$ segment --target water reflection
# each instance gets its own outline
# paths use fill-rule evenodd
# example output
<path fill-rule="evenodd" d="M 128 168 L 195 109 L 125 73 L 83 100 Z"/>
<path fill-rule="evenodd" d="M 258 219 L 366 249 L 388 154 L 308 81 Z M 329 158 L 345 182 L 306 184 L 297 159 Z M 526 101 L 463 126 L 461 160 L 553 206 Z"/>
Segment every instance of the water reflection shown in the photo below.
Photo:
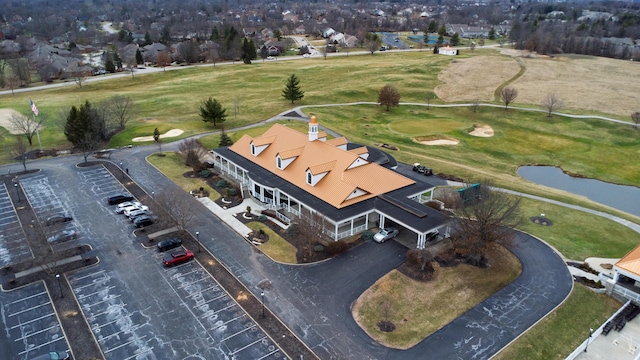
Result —
<path fill-rule="evenodd" d="M 562 172 L 562 169 L 550 166 L 523 166 L 518 169 L 517 173 L 524 178 L 535 183 L 562 190 L 584 196 L 594 201 L 635 215 L 640 216 L 640 188 L 631 186 L 617 185 L 604 182 L 597 180 L 571 177 Z"/>

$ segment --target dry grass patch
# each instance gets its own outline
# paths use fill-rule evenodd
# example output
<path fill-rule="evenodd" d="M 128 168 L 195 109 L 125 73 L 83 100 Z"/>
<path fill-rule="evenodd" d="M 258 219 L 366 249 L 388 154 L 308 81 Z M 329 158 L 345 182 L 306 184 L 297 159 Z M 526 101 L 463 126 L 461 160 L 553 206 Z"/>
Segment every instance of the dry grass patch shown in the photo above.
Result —
<path fill-rule="evenodd" d="M 444 84 L 438 85 L 435 89 L 436 95 L 441 99 L 448 102 L 471 101 L 477 100 L 484 101 L 494 101 L 494 92 L 500 85 L 514 76 L 520 71 L 520 67 L 515 60 L 506 57 L 486 56 L 476 56 L 469 58 L 456 60 L 438 74 L 438 79 Z"/>
<path fill-rule="evenodd" d="M 490 257 L 492 266 L 484 269 L 462 264 L 452 268 L 436 267 L 435 280 L 424 283 L 415 281 L 394 270 L 380 279 L 357 299 L 352 308 L 352 312 L 356 321 L 373 339 L 387 347 L 405 349 L 412 347 L 517 278 L 521 272 L 521 266 L 518 260 L 510 251 L 500 247 Z M 379 321 L 391 321 L 397 328 L 392 332 L 382 332 L 377 325 Z"/>
<path fill-rule="evenodd" d="M 555 93 L 563 103 L 565 108 L 611 113 L 628 117 L 633 112 L 638 111 L 637 105 L 640 101 L 640 82 L 631 80 L 637 78 L 640 74 L 640 65 L 630 61 L 582 56 L 578 57 L 559 56 L 554 58 L 542 57 L 522 59 L 526 66 L 526 72 L 512 84 L 519 92 L 517 103 L 540 104 L 547 94 Z"/>

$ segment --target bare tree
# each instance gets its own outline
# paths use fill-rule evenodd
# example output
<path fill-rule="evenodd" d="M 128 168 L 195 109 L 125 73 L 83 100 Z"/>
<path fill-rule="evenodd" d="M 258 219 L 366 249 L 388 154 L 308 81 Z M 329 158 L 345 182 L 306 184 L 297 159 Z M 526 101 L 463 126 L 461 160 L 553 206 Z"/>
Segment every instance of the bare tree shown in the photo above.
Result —
<path fill-rule="evenodd" d="M 202 165 L 200 160 L 206 153 L 206 151 L 200 144 L 196 139 L 190 138 L 191 139 L 186 139 L 179 144 L 178 147 L 179 152 L 185 159 L 185 165 L 192 167 L 194 177 L 198 172 Z"/>
<path fill-rule="evenodd" d="M 639 124 L 640 124 L 640 112 L 635 112 L 631 114 L 631 117 L 635 125 L 636 130 L 637 129 Z"/>
<path fill-rule="evenodd" d="M 28 149 L 28 145 L 23 142 L 23 140 L 22 135 L 18 135 L 17 137 L 16 135 L 16 142 L 13 147 L 12 152 L 11 152 L 13 157 L 21 162 L 25 171 L 27 170 L 26 164 Z"/>
<path fill-rule="evenodd" d="M 32 143 L 33 136 L 35 136 L 38 128 L 43 122 L 43 114 L 35 118 L 35 120 L 30 116 L 17 113 L 13 113 L 9 119 L 9 121 L 14 129 L 25 135 L 30 145 L 34 145 Z"/>
<path fill-rule="evenodd" d="M 163 71 L 166 71 L 165 67 L 171 65 L 171 59 L 168 53 L 163 51 L 158 53 L 156 61 L 157 66 L 163 68 Z"/>
<path fill-rule="evenodd" d="M 194 200 L 190 197 L 186 196 L 185 194 L 173 191 L 164 191 L 166 192 L 161 192 L 153 197 L 156 201 L 166 212 L 172 219 L 178 227 L 179 230 L 185 230 L 187 226 L 192 220 L 196 213 L 196 209 L 194 206 Z"/>
<path fill-rule="evenodd" d="M 82 71 L 79 71 L 74 74 L 74 81 L 81 89 L 82 87 L 82 85 L 86 82 L 87 78 L 87 77 L 86 73 Z"/>
<path fill-rule="evenodd" d="M 509 244 L 513 240 L 514 232 L 508 228 L 517 226 L 520 220 L 519 213 L 520 197 L 492 189 L 492 181 L 487 180 L 466 188 L 466 192 L 461 192 L 458 200 L 456 212 L 457 217 L 453 224 L 452 240 L 457 253 L 465 258 L 467 262 L 473 265 L 481 265 L 486 262 L 486 256 L 494 244 Z"/>
<path fill-rule="evenodd" d="M 472 111 L 475 113 L 477 112 L 480 103 L 478 98 L 477 100 L 477 98 L 473 100 L 471 106 Z"/>
<path fill-rule="evenodd" d="M 137 66 L 137 63 L 135 57 L 131 57 L 127 59 L 126 60 L 126 65 L 127 69 L 131 72 L 132 78 L 133 79 L 135 80 L 134 71 Z"/>
<path fill-rule="evenodd" d="M 303 212 L 300 217 L 297 218 L 296 223 L 299 231 L 306 241 L 303 247 L 303 256 L 312 256 L 314 251 L 314 246 L 323 242 L 326 222 L 325 217 L 316 212 Z"/>
<path fill-rule="evenodd" d="M 517 97 L 518 95 L 518 91 L 514 88 L 510 87 L 506 87 L 501 90 L 500 95 L 501 99 L 505 104 L 505 110 L 507 110 L 508 109 L 508 105 L 514 101 Z"/>
<path fill-rule="evenodd" d="M 389 111 L 390 107 L 399 105 L 400 95 L 397 89 L 392 85 L 388 84 L 381 88 L 379 92 L 378 103 L 383 106 L 386 106 L 386 110 Z"/>
<path fill-rule="evenodd" d="M 556 111 L 562 107 L 562 104 L 560 100 L 556 94 L 551 93 L 546 96 L 543 100 L 543 105 L 547 110 L 547 117 L 551 117 L 553 112 Z"/>
<path fill-rule="evenodd" d="M 380 45 L 379 41 L 375 40 L 367 40 L 365 43 L 365 47 L 371 54 L 372 55 L 379 49 Z"/>
<path fill-rule="evenodd" d="M 124 129 L 127 123 L 133 116 L 135 112 L 134 102 L 130 97 L 126 96 L 119 95 L 115 95 L 106 101 L 105 105 L 105 109 L 108 116 L 113 118 L 116 122 L 119 125 L 120 129 Z"/>

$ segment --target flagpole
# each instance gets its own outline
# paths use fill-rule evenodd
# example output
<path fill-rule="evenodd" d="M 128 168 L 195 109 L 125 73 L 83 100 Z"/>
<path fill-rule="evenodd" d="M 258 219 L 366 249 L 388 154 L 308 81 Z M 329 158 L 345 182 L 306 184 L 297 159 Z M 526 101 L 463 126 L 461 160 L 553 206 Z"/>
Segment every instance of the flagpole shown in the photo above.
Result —
<path fill-rule="evenodd" d="M 40 155 L 42 155 L 42 151 L 43 152 L 41 143 L 39 133 L 39 124 L 37 124 L 36 118 L 35 114 L 32 113 L 34 121 L 34 122 L 36 125 L 36 133 L 39 145 L 40 151 Z"/>

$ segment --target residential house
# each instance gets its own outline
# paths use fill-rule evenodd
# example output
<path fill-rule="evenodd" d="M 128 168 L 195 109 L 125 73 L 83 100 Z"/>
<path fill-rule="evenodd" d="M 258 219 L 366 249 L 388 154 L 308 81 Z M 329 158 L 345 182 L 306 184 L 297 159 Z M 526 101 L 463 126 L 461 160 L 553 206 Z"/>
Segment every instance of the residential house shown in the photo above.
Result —
<path fill-rule="evenodd" d="M 447 33 L 451 35 L 457 32 L 461 38 L 486 38 L 488 37 L 491 26 L 475 26 L 464 24 L 447 24 L 446 27 Z"/>
<path fill-rule="evenodd" d="M 453 48 L 446 46 L 444 47 L 442 47 L 438 48 L 438 54 L 442 55 L 453 56 L 459 55 L 458 54 L 458 49 Z"/>
<path fill-rule="evenodd" d="M 293 34 L 296 35 L 302 35 L 306 34 L 306 29 L 304 25 L 300 25 L 293 30 Z"/>
<path fill-rule="evenodd" d="M 245 135 L 230 147 L 217 148 L 212 151 L 216 168 L 240 184 L 243 196 L 251 196 L 273 210 L 281 221 L 289 224 L 298 217 L 316 216 L 322 220 L 324 234 L 330 239 L 335 241 L 352 236 L 370 228 L 387 226 L 391 222 L 403 232 L 415 234 L 417 248 L 425 248 L 428 233 L 448 225 L 448 217 L 422 203 L 430 199 L 435 187 L 428 183 L 406 177 L 394 171 L 395 159 L 378 149 L 349 143 L 344 137 L 327 139 L 326 133 L 320 131 L 316 117 L 311 117 L 307 135 L 280 124 L 274 125 L 261 135 L 254 137 Z"/>
<path fill-rule="evenodd" d="M 158 60 L 157 59 L 158 54 L 162 52 L 169 53 L 171 52 L 170 48 L 163 44 L 159 43 L 153 43 L 143 47 L 144 50 L 143 55 L 144 61 L 154 63 Z"/>

